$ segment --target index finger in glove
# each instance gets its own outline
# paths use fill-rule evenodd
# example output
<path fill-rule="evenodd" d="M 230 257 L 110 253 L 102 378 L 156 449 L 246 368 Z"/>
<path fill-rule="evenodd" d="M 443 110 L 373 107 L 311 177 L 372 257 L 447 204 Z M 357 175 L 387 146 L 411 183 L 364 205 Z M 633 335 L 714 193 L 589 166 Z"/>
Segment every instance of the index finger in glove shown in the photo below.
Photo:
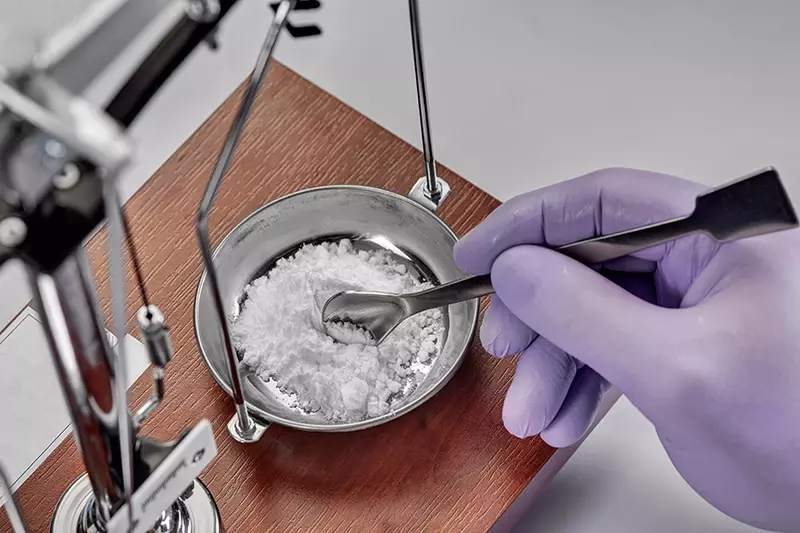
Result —
<path fill-rule="evenodd" d="M 530 244 L 554 247 L 598 236 L 626 230 L 690 213 L 693 209 L 696 196 L 704 189 L 701 185 L 668 175 L 629 169 L 604 169 L 516 197 L 503 204 L 456 244 L 454 252 L 455 261 L 461 270 L 474 274 L 490 273 L 492 263 L 505 250 L 521 244 Z M 634 255 L 652 261 L 661 260 L 667 247 L 662 245 Z"/>

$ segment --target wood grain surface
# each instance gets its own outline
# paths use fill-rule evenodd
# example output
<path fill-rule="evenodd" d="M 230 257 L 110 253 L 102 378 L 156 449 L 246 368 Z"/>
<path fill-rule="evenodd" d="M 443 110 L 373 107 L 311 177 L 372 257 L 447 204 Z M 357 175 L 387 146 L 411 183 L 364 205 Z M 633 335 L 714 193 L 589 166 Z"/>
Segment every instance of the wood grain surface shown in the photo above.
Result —
<path fill-rule="evenodd" d="M 205 417 L 212 422 L 221 452 L 202 477 L 218 501 L 227 533 L 311 531 L 340 532 L 487 531 L 524 488 L 554 451 L 538 439 L 517 440 L 504 430 L 501 420 L 502 401 L 513 371 L 513 361 L 490 358 L 476 343 L 455 378 L 432 400 L 404 417 L 380 427 L 350 434 L 307 433 L 272 425 L 260 443 L 249 446 L 238 445 L 226 434 L 225 425 L 234 412 L 231 401 L 213 381 L 198 353 L 193 332 L 193 302 L 202 268 L 193 229 L 194 213 L 241 94 L 238 90 L 193 134 L 127 204 L 152 300 L 163 309 L 172 331 L 176 355 L 168 367 L 166 401 L 144 427 L 144 433 L 161 439 L 173 439 L 181 430 Z M 211 217 L 211 235 L 216 243 L 243 217 L 267 201 L 304 188 L 326 184 L 369 184 L 405 194 L 424 170 L 420 152 L 286 68 L 276 63 L 262 92 Z M 70 438 L 16 492 L 34 532 L 48 532 L 50 516 L 59 496 L 84 469 L 74 444 Z M 496 200 L 443 167 L 440 172 L 454 190 L 440 215 L 459 234 L 465 233 L 499 204 Z M 102 231 L 86 245 L 107 317 L 108 278 L 105 254 L 106 236 Z M 140 306 L 128 260 L 128 330 L 134 332 L 134 312 Z M 132 400 L 139 405 L 150 392 L 149 372 L 132 387 Z M 11 531 L 3 516 L 0 531 Z"/>

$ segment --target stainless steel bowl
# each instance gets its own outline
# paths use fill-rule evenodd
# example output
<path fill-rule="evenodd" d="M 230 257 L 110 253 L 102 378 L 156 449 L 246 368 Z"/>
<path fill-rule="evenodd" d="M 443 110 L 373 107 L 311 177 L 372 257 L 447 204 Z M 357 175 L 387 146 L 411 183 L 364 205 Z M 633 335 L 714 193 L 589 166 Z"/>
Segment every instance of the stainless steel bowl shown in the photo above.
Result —
<path fill-rule="evenodd" d="M 301 191 L 276 200 L 259 209 L 234 228 L 216 249 L 214 257 L 222 295 L 231 321 L 235 320 L 244 295 L 244 288 L 252 280 L 265 274 L 277 260 L 291 254 L 305 243 L 351 238 L 357 246 L 385 248 L 423 277 L 435 283 L 445 283 L 464 276 L 452 260 L 452 249 L 457 239 L 451 229 L 430 211 L 406 197 L 380 189 L 358 186 L 329 186 Z M 445 338 L 443 346 L 427 375 L 408 396 L 395 403 L 389 413 L 357 422 L 339 423 L 291 407 L 274 388 L 269 386 L 250 370 L 243 368 L 244 396 L 249 412 L 261 420 L 310 431 L 351 431 L 376 426 L 405 414 L 432 397 L 449 381 L 463 360 L 475 331 L 478 314 L 478 301 L 473 300 L 449 306 L 445 313 Z M 232 390 L 223 341 L 205 272 L 199 282 L 195 303 L 195 333 L 201 353 L 214 379 L 231 396 Z"/>

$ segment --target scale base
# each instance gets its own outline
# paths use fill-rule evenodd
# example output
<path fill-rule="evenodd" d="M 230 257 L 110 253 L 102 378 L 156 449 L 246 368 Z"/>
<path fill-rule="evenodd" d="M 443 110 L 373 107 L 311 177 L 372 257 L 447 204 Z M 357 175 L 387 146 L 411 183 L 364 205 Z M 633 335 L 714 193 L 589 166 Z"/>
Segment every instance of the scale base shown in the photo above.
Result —
<path fill-rule="evenodd" d="M 423 177 L 418 180 L 412 188 L 409 194 L 409 197 L 426 208 L 435 213 L 447 198 L 451 191 L 449 184 L 437 176 L 436 180 L 439 186 L 440 192 L 436 200 L 430 196 L 427 185 L 427 178 Z"/>
<path fill-rule="evenodd" d="M 159 523 L 149 532 L 156 533 L 221 533 L 221 519 L 216 503 L 208 490 L 200 480 L 194 480 L 193 485 L 167 510 L 163 513 Z M 94 499 L 91 485 L 87 474 L 83 474 L 65 492 L 56 506 L 51 525 L 50 533 L 97 533 L 106 532 L 105 527 L 97 523 Z"/>

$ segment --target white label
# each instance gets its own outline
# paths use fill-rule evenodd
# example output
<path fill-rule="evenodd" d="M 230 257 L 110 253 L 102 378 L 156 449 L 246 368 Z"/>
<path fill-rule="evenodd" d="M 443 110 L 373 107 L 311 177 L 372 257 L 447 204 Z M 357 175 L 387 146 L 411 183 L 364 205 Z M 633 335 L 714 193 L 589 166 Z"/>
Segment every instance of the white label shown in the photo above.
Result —
<path fill-rule="evenodd" d="M 177 500 L 217 454 L 217 449 L 210 422 L 203 419 L 184 437 L 178 445 L 132 496 L 131 503 L 133 510 L 133 527 L 129 529 L 128 505 L 122 506 L 109 521 L 106 526 L 109 533 L 145 533 L 151 529 L 161 513 Z"/>

